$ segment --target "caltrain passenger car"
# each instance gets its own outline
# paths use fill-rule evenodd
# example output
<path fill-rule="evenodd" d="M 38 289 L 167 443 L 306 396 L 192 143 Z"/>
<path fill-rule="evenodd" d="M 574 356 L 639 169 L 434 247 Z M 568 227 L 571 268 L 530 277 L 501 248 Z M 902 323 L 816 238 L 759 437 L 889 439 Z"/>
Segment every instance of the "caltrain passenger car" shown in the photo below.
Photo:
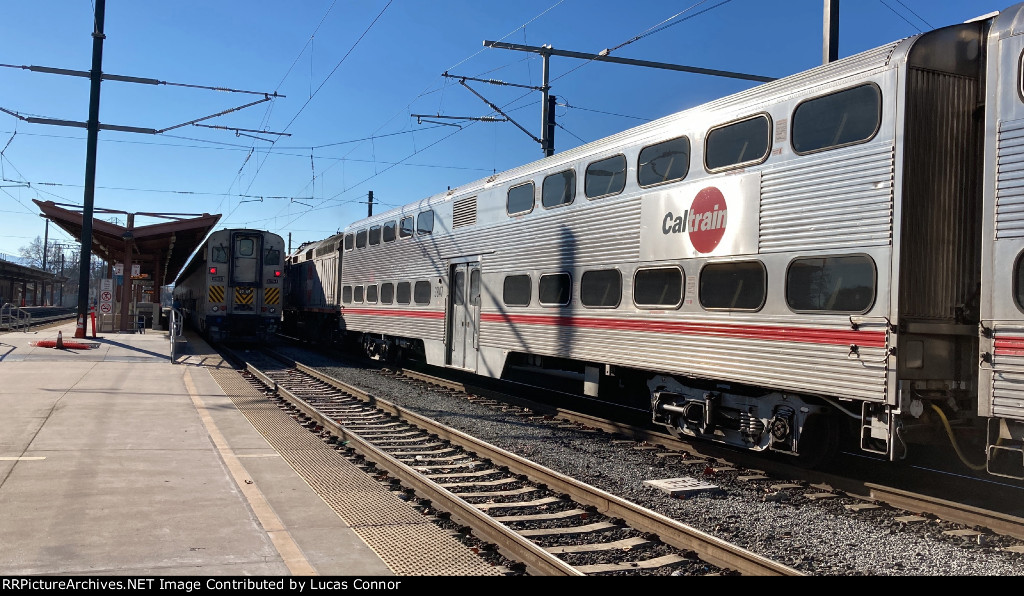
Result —
<path fill-rule="evenodd" d="M 340 283 L 343 234 L 338 234 L 321 241 L 304 243 L 287 256 L 285 267 L 285 298 L 282 333 L 291 337 L 316 342 L 340 343 L 344 337 L 344 321 L 341 315 L 341 300 Z"/>
<path fill-rule="evenodd" d="M 997 14 L 921 34 L 762 85 L 353 223 L 343 231 L 339 281 L 344 330 L 372 356 L 407 356 L 487 376 L 569 379 L 581 394 L 648 406 L 653 420 L 675 434 L 818 462 L 842 443 L 881 458 L 902 459 L 914 448 L 955 452 L 968 469 L 1024 478 L 1024 235 L 1019 148 L 1024 128 L 1021 27 L 1024 4 Z"/>
<path fill-rule="evenodd" d="M 224 229 L 212 232 L 183 269 L 174 283 L 173 296 L 188 324 L 211 341 L 267 341 L 279 330 L 282 314 L 282 290 L 284 283 L 284 240 L 280 235 L 267 231 L 251 229 Z"/>

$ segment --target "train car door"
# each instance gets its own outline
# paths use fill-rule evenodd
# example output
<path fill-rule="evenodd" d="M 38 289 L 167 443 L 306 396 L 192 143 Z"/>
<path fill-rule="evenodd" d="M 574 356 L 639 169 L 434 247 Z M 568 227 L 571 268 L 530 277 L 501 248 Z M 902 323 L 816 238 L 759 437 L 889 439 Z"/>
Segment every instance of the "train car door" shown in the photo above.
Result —
<path fill-rule="evenodd" d="M 450 288 L 447 315 L 447 364 L 451 366 L 475 371 L 477 367 L 480 307 L 480 262 L 451 263 L 449 272 Z"/>
<path fill-rule="evenodd" d="M 983 182 L 984 192 L 980 326 L 979 324 L 978 414 L 987 421 L 985 466 L 989 473 L 1024 480 L 1024 325 L 1024 195 L 1020 190 L 1020 180 L 1024 178 L 1024 162 L 1019 158 L 1024 152 L 1024 101 L 1019 93 L 1024 57 L 1024 38 L 1020 34 L 1020 19 L 1024 9 L 1019 5 L 1003 11 L 995 20 L 988 38 L 993 41 L 987 51 L 988 68 L 986 79 L 989 83 L 985 108 L 986 126 Z"/>
<path fill-rule="evenodd" d="M 256 311 L 256 293 L 255 288 L 260 286 L 261 258 L 262 250 L 260 233 L 234 233 L 232 240 L 232 258 L 230 278 L 234 291 L 234 311 Z"/>

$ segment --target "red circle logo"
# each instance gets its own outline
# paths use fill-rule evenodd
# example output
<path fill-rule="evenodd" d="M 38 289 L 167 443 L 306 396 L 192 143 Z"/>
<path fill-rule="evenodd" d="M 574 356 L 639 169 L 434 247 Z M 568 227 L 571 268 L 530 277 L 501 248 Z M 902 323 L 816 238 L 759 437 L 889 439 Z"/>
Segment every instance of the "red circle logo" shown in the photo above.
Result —
<path fill-rule="evenodd" d="M 694 248 L 701 253 L 709 253 L 716 248 L 724 235 L 727 222 L 727 206 L 723 193 L 715 187 L 707 187 L 698 192 L 691 206 L 688 219 L 689 238 Z"/>

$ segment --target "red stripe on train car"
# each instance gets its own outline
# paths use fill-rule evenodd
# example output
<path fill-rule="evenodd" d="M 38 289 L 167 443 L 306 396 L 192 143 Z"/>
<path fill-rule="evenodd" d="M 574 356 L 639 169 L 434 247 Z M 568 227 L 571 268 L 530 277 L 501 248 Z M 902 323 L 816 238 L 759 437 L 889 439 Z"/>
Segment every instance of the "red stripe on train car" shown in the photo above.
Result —
<path fill-rule="evenodd" d="M 995 338 L 994 350 L 996 355 L 1001 356 L 1024 356 L 1024 337 L 1018 336 L 1005 336 Z"/>
<path fill-rule="evenodd" d="M 866 347 L 885 347 L 885 333 L 847 330 L 749 325 L 693 323 L 666 321 L 534 315 L 482 314 L 480 320 L 488 322 L 501 322 L 519 324 L 552 325 L 567 327 L 583 327 L 597 329 L 652 332 L 695 335 L 722 336 L 767 340 L 841 345 L 854 344 Z"/>
<path fill-rule="evenodd" d="M 387 316 L 394 317 L 424 318 L 435 319 L 444 319 L 445 315 L 444 311 L 410 310 L 386 309 L 369 309 L 345 307 L 343 311 L 343 315 Z"/>
<path fill-rule="evenodd" d="M 581 317 L 545 315 L 515 315 L 496 313 L 481 313 L 481 322 L 495 323 L 540 325 L 625 331 L 635 331 L 689 335 L 722 336 L 764 340 L 841 345 L 855 344 L 865 347 L 885 347 L 885 333 L 834 329 L 814 329 L 795 327 L 697 323 L 613 318 Z M 443 319 L 445 313 L 441 311 L 431 311 L 384 309 L 361 309 L 346 308 L 344 312 L 348 315 L 404 317 Z"/>

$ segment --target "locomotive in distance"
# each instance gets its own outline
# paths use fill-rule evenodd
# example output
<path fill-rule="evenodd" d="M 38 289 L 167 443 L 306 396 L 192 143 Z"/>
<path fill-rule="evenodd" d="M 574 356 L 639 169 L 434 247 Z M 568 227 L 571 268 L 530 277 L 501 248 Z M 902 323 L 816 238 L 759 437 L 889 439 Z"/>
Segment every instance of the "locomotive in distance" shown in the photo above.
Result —
<path fill-rule="evenodd" d="M 285 243 L 281 236 L 272 232 L 252 229 L 223 229 L 213 231 L 196 251 L 175 280 L 173 294 L 174 303 L 188 325 L 212 342 L 246 341 L 267 342 L 279 331 L 283 300 Z"/>
<path fill-rule="evenodd" d="M 971 472 L 1024 479 L 1024 129 L 1024 4 L 994 14 L 927 32 L 734 94 L 353 223 L 332 237 L 300 247 L 288 256 L 284 332 L 317 341 L 350 340 L 372 357 L 413 358 L 490 377 L 567 379 L 579 394 L 649 407 L 652 420 L 675 434 L 817 462 L 845 446 L 888 460 L 902 460 L 913 450 L 949 454 Z"/>

